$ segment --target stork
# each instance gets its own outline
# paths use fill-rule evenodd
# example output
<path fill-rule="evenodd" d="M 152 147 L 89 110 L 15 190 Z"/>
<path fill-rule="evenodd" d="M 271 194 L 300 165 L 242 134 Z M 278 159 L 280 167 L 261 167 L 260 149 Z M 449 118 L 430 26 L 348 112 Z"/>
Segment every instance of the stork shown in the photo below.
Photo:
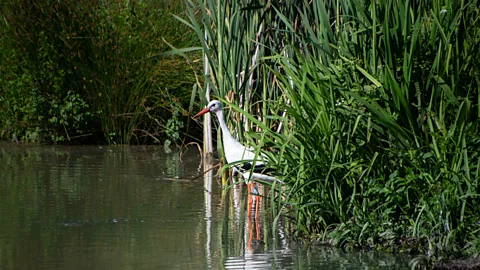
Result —
<path fill-rule="evenodd" d="M 247 188 L 249 195 L 248 210 L 248 216 L 250 216 L 251 209 L 253 201 L 250 196 L 251 193 L 258 194 L 252 180 L 260 180 L 270 182 L 276 181 L 277 178 L 264 174 L 265 170 L 264 157 L 255 154 L 252 148 L 243 145 L 234 138 L 230 132 L 225 122 L 222 103 L 217 100 L 211 100 L 205 108 L 194 116 L 195 118 L 210 112 L 214 112 L 216 115 L 221 129 L 225 156 L 227 163 L 237 163 L 233 168 L 235 172 L 240 173 L 247 184 Z M 256 202 L 256 216 L 258 215 L 259 199 Z"/>

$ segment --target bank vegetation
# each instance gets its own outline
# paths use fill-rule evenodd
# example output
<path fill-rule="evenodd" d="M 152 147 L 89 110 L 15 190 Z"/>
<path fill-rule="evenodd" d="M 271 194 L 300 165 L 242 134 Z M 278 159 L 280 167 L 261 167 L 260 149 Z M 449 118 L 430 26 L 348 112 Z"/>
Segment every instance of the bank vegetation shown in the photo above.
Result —
<path fill-rule="evenodd" d="M 422 255 L 414 263 L 421 264 L 440 259 L 478 255 L 480 248 L 480 205 L 479 190 L 480 168 L 479 104 L 480 96 L 480 10 L 477 1 L 397 1 L 393 0 L 371 1 L 334 0 L 328 1 L 207 1 L 188 1 L 189 20 L 184 22 L 195 31 L 205 54 L 206 76 L 198 95 L 205 102 L 206 93 L 226 103 L 229 126 L 241 141 L 249 143 L 266 156 L 284 184 L 273 186 L 268 198 L 273 218 L 285 211 L 290 214 L 296 227 L 296 235 L 338 246 L 400 250 Z"/>

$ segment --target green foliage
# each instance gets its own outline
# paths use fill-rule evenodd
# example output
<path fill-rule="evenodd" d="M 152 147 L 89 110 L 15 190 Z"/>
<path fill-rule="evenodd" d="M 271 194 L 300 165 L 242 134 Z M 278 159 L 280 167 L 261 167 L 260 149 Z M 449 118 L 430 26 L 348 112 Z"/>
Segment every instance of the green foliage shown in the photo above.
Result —
<path fill-rule="evenodd" d="M 282 166 L 285 179 L 295 188 L 292 202 L 303 209 L 297 213 L 298 228 L 304 233 L 330 234 L 339 244 L 349 242 L 364 246 L 392 245 L 400 242 L 419 241 L 431 252 L 441 252 L 446 255 L 456 255 L 468 242 L 473 241 L 471 232 L 480 229 L 475 214 L 479 212 L 477 187 L 479 158 L 478 153 L 478 113 L 473 108 L 478 107 L 479 84 L 474 75 L 480 59 L 473 54 L 473 47 L 480 39 L 480 30 L 473 1 L 461 6 L 447 0 L 444 6 L 415 3 L 411 5 L 390 1 L 377 5 L 356 5 L 352 8 L 349 1 L 339 1 L 340 8 L 317 2 L 305 7 L 305 11 L 301 12 L 306 39 L 319 41 L 309 50 L 296 54 L 296 60 L 281 58 L 279 62 L 285 72 L 277 74 L 292 105 L 287 106 L 290 117 L 283 120 L 294 126 L 280 143 L 281 147 L 293 136 L 295 143 L 282 148 L 284 160 L 275 160 Z M 331 29 L 314 30 L 310 22 L 321 22 L 308 8 L 326 13 L 328 18 L 341 18 Z"/>
<path fill-rule="evenodd" d="M 92 115 L 88 110 L 88 105 L 78 94 L 74 94 L 71 90 L 65 93 L 62 86 L 65 74 L 52 59 L 54 51 L 43 32 L 39 33 L 40 43 L 36 60 L 40 65 L 39 70 L 31 70 L 25 62 L 17 63 L 13 60 L 18 60 L 16 50 L 10 49 L 11 54 L 4 56 L 2 64 L 1 94 L 0 103 L 3 108 L 0 119 L 3 127 L 1 137 L 5 138 L 9 137 L 15 141 L 38 142 L 49 136 L 52 141 L 63 141 L 71 134 L 81 134 L 86 122 L 90 120 Z M 4 36 L 2 40 L 7 49 L 9 44 Z"/>
<path fill-rule="evenodd" d="M 434 3 L 419 1 L 292 1 L 290 6 L 273 1 L 263 6 L 240 5 L 225 3 L 218 7 L 214 1 L 207 1 L 208 8 L 199 4 L 203 9 L 211 11 L 203 19 L 209 37 L 205 39 L 199 26 L 191 23 L 203 44 L 211 73 L 206 79 L 221 98 L 228 93 L 218 89 L 233 89 L 233 97 L 238 96 L 246 121 L 256 124 L 263 132 L 253 136 L 269 150 L 263 151 L 284 182 L 283 188 L 273 188 L 270 201 L 274 214 L 290 208 L 299 234 L 320 238 L 333 244 L 393 248 L 400 246 L 413 251 L 425 251 L 428 255 L 454 256 L 478 253 L 479 207 L 478 183 L 480 167 L 479 148 L 479 76 L 480 58 L 477 52 L 480 39 L 479 9 L 476 1 L 438 1 Z M 251 53 L 232 70 L 226 71 L 222 54 L 239 58 L 236 48 L 243 46 L 242 40 L 224 34 L 231 32 L 261 44 L 263 57 L 257 65 L 252 65 L 255 54 Z M 244 84 L 238 84 L 240 74 L 255 74 L 256 81 L 251 90 Z M 263 19 L 259 21 L 238 20 L 248 15 Z M 237 131 L 241 138 L 243 123 L 239 123 Z M 264 92 L 258 96 L 249 95 L 260 89 Z M 216 10 L 226 18 L 214 16 Z M 244 86 L 235 88 L 231 82 Z M 264 32 L 250 29 L 269 29 Z M 220 82 L 229 82 L 225 88 Z"/>
<path fill-rule="evenodd" d="M 172 110 L 173 110 L 171 118 L 167 120 L 166 127 L 166 134 L 169 139 L 167 141 L 169 145 L 172 141 L 179 141 L 180 137 L 179 128 L 183 127 L 183 122 L 179 119 L 180 107 L 181 109 L 179 102 L 174 102 L 172 105 Z"/>
<path fill-rule="evenodd" d="M 176 46 L 193 44 L 192 34 L 169 13 L 182 14 L 182 2 L 173 2 L 168 5 L 151 1 L 106 1 L 95 3 L 88 1 L 69 1 L 55 2 L 43 1 L 32 3 L 24 0 L 6 3 L 0 8 L 3 15 L 1 44 L 2 42 L 0 69 L 2 80 L 0 105 L 8 112 L 0 115 L 2 138 L 39 141 L 59 141 L 90 137 L 90 141 L 105 141 L 112 144 L 116 143 L 147 142 L 137 135 L 138 130 L 148 130 L 148 119 L 142 107 L 146 104 L 158 113 L 164 115 L 168 112 L 152 103 L 157 91 L 164 91 L 164 84 L 172 82 L 179 96 L 189 92 L 196 79 L 192 76 L 176 76 L 174 80 L 165 76 L 159 80 L 156 76 L 160 74 L 192 74 L 192 69 L 171 70 L 159 59 L 150 57 L 170 48 L 165 41 Z M 189 64 L 176 58 L 176 67 Z"/>

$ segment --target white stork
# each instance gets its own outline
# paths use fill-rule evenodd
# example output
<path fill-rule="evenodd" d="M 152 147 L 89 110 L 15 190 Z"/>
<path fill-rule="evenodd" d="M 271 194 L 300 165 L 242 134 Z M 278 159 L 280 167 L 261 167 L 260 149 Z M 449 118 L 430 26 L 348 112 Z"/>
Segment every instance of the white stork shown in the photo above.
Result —
<path fill-rule="evenodd" d="M 223 107 L 221 102 L 217 100 L 212 100 L 205 108 L 194 116 L 195 118 L 207 113 L 212 112 L 216 113 L 222 131 L 223 145 L 227 163 L 237 163 L 237 165 L 233 167 L 234 171 L 240 173 L 246 182 L 249 196 L 252 192 L 257 195 L 255 185 L 249 180 L 258 180 L 270 182 L 276 181 L 276 178 L 263 173 L 265 170 L 265 165 L 263 161 L 265 157 L 260 155 L 256 156 L 251 147 L 247 147 L 238 142 L 232 135 L 226 125 L 222 109 Z M 250 196 L 249 199 L 248 210 L 248 216 L 250 216 L 251 208 L 253 201 Z M 256 201 L 256 217 L 258 214 L 258 210 L 259 200 Z M 255 167 L 251 170 L 254 163 Z M 238 163 L 241 161 L 246 161 L 242 163 Z"/>

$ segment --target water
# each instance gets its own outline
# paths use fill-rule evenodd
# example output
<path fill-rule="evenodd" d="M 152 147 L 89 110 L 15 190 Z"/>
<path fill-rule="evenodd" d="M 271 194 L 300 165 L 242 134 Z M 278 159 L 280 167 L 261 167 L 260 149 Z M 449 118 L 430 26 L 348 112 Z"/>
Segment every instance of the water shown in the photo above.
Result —
<path fill-rule="evenodd" d="M 356 252 L 347 253 L 337 249 L 312 247 L 288 241 L 289 225 L 282 220 L 277 224 L 278 230 L 272 236 L 270 219 L 261 209 L 259 219 L 246 217 L 246 191 L 240 187 L 222 192 L 219 181 L 210 173 L 201 177 L 203 169 L 198 151 L 194 147 L 186 151 L 166 154 L 161 147 L 132 147 L 128 146 L 108 147 L 93 146 L 73 147 L 57 146 L 23 147 L 0 144 L 0 269 L 353 269 L 408 269 L 408 259 L 401 256 Z"/>

